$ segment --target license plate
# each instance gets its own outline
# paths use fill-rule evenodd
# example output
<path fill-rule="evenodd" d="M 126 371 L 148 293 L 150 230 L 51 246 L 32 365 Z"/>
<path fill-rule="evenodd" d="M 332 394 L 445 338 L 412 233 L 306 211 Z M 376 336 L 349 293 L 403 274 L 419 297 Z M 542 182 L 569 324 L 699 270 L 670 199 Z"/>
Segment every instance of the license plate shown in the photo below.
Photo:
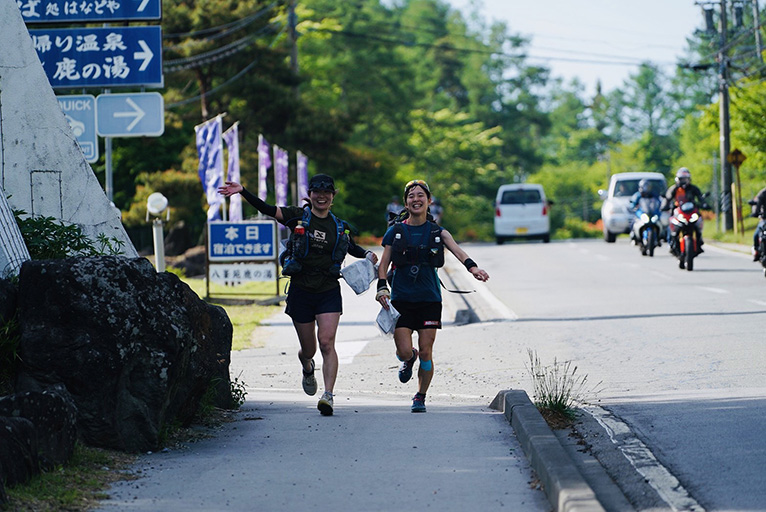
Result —
<path fill-rule="evenodd" d="M 516 229 L 516 233 L 519 234 L 525 234 L 528 232 L 528 228 L 524 227 L 517 227 Z"/>

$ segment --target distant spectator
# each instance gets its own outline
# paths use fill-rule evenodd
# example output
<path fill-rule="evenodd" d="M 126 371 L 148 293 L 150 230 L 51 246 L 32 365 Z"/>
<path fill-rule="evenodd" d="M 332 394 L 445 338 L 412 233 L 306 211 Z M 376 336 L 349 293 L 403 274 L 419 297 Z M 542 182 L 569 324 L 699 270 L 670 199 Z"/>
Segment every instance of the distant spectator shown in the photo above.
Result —
<path fill-rule="evenodd" d="M 394 218 L 405 208 L 400 202 L 398 196 L 392 196 L 391 201 L 387 206 L 386 214 L 385 219 L 386 217 L 386 222 L 390 222 Z"/>
<path fill-rule="evenodd" d="M 443 208 L 439 200 L 434 196 L 432 199 L 432 203 L 430 207 L 430 210 L 434 220 L 437 224 L 441 225 L 443 213 Z"/>

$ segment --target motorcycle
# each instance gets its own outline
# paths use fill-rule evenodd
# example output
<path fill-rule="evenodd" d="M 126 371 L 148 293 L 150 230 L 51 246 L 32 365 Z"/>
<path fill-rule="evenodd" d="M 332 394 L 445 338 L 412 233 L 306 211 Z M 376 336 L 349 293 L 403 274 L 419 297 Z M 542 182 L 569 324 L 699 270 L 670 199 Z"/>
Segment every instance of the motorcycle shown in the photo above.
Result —
<path fill-rule="evenodd" d="M 761 230 L 759 239 L 758 244 L 759 261 L 764 269 L 764 275 L 766 278 L 766 227 Z M 753 212 L 752 216 L 758 218 L 760 217 L 758 212 Z M 755 206 L 756 202 L 752 200 L 748 201 L 751 206 Z M 766 220 L 762 220 L 758 222 L 766 222 Z"/>
<path fill-rule="evenodd" d="M 634 220 L 631 232 L 631 238 L 641 251 L 641 255 L 653 257 L 655 248 L 661 246 L 661 236 L 662 226 L 660 221 L 661 209 L 660 210 L 661 203 L 659 198 L 653 197 L 641 197 L 637 205 L 635 212 L 636 217 Z"/>
<path fill-rule="evenodd" d="M 674 212 L 670 219 L 669 227 L 671 235 L 670 250 L 673 255 L 679 260 L 679 268 L 692 272 L 694 259 L 699 253 L 697 234 L 697 226 L 700 222 L 701 218 L 698 206 L 693 202 L 689 201 L 681 204 Z"/>

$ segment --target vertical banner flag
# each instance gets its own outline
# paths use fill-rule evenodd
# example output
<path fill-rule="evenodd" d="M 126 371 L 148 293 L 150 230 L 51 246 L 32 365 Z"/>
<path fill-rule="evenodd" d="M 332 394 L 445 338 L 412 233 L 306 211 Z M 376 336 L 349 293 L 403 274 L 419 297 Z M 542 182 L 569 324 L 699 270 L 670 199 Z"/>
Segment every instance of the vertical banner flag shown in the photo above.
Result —
<path fill-rule="evenodd" d="M 287 206 L 288 186 L 288 180 L 289 158 L 288 151 L 278 147 L 277 145 L 273 145 L 274 153 L 275 190 L 276 200 L 276 206 Z"/>
<path fill-rule="evenodd" d="M 239 147 L 238 134 L 238 126 L 239 122 L 237 122 L 222 134 L 228 150 L 228 162 L 227 160 L 228 181 L 240 183 L 240 177 Z M 235 194 L 229 197 L 230 202 L 229 207 L 229 221 L 234 222 L 239 222 L 243 220 L 242 211 L 242 198 L 240 194 Z"/>
<path fill-rule="evenodd" d="M 265 201 L 267 198 L 267 175 L 269 167 L 271 167 L 270 146 L 266 139 L 261 135 L 259 133 L 258 144 L 258 196 L 260 199 Z"/>
<path fill-rule="evenodd" d="M 297 151 L 297 192 L 298 196 L 295 204 L 301 204 L 302 199 L 308 197 L 308 159 L 301 151 Z"/>
<path fill-rule="evenodd" d="M 217 117 L 199 125 L 195 126 L 197 148 L 199 160 L 198 173 L 207 198 L 207 202 L 209 206 L 207 214 L 208 221 L 212 220 L 221 219 L 221 205 L 224 199 L 217 191 L 217 188 L 223 185 L 223 150 L 221 137 L 222 123 L 221 115 Z"/>

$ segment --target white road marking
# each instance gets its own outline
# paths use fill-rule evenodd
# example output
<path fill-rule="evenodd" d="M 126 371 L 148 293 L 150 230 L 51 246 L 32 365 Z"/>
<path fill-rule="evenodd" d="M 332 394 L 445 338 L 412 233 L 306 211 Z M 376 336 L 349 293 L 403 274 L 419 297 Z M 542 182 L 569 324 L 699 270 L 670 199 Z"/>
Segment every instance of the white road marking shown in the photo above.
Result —
<path fill-rule="evenodd" d="M 364 349 L 368 342 L 369 341 L 348 341 L 340 342 L 336 341 L 336 351 L 338 355 L 339 364 L 352 364 L 354 357 Z"/>
<path fill-rule="evenodd" d="M 762 306 L 766 306 L 766 301 L 762 301 L 753 299 L 749 299 L 749 302 Z"/>
<path fill-rule="evenodd" d="M 599 423 L 607 432 L 612 441 L 632 465 L 658 493 L 667 504 L 675 511 L 705 512 L 704 508 L 692 498 L 678 480 L 655 458 L 650 449 L 635 436 L 627 425 L 608 411 L 598 406 L 589 406 L 585 408 Z"/>
<path fill-rule="evenodd" d="M 729 291 L 724 289 L 711 287 L 706 287 L 698 286 L 697 288 L 714 293 L 721 294 L 727 294 L 732 293 Z"/>

